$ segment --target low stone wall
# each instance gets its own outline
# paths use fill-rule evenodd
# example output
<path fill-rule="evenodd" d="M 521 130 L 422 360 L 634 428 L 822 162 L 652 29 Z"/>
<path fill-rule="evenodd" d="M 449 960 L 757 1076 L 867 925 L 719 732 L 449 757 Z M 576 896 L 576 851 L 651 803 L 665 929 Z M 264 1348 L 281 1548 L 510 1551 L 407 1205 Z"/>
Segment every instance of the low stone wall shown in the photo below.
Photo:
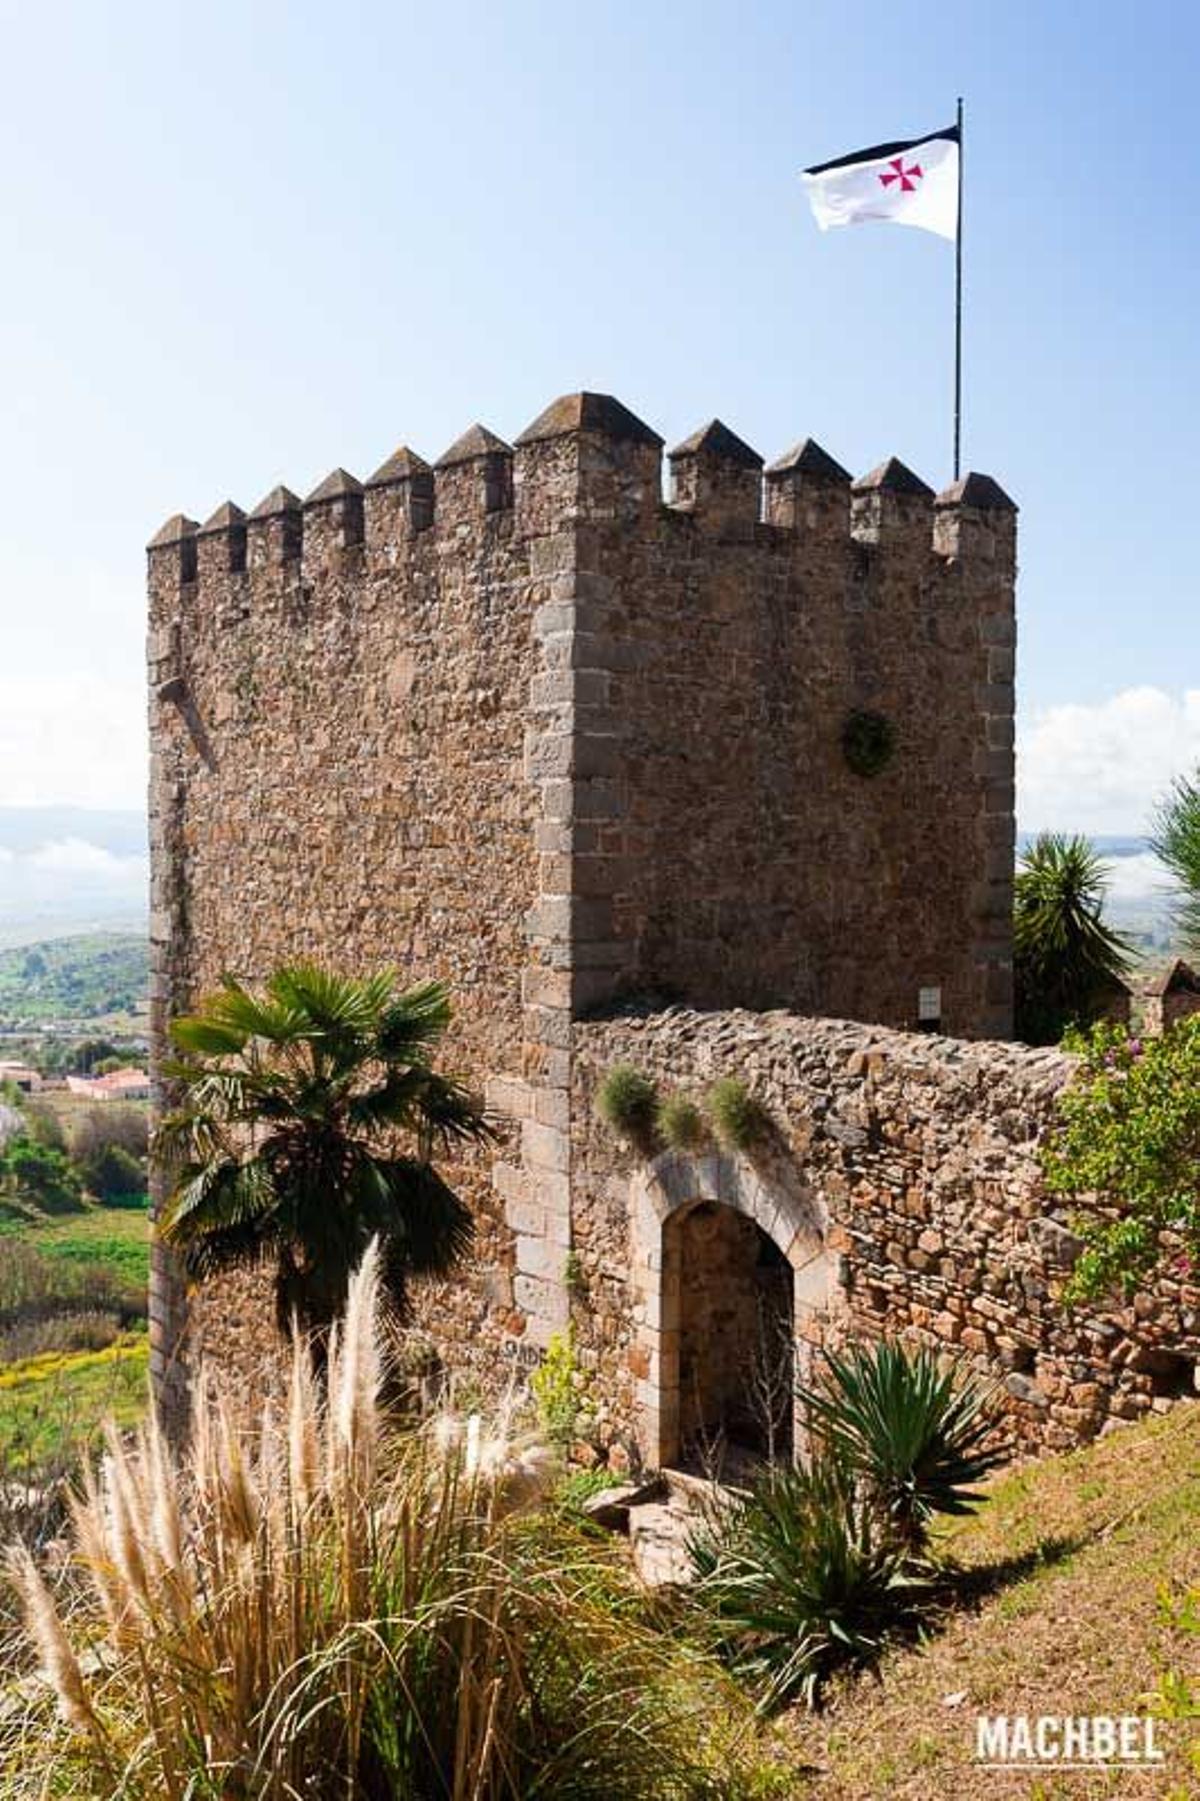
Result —
<path fill-rule="evenodd" d="M 572 1136 L 573 1317 L 602 1445 L 632 1446 L 649 1463 L 678 1453 L 680 1341 L 697 1308 L 689 1283 L 713 1280 L 682 1265 L 676 1221 L 697 1201 L 729 1206 L 755 1219 L 793 1266 L 798 1346 L 893 1330 L 959 1352 L 998 1378 L 1015 1448 L 1063 1447 L 1191 1393 L 1200 1345 L 1200 1294 L 1167 1280 L 1126 1310 L 1068 1312 L 1056 1297 L 1076 1248 L 1063 1212 L 1045 1194 L 1036 1153 L 1071 1065 L 1061 1053 L 998 1043 L 969 1043 L 781 1013 L 668 1011 L 581 1023 L 574 1028 Z M 597 1118 L 596 1091 L 607 1069 L 630 1062 L 670 1089 L 699 1096 L 720 1075 L 743 1078 L 769 1112 L 770 1130 L 751 1154 L 640 1157 Z"/>

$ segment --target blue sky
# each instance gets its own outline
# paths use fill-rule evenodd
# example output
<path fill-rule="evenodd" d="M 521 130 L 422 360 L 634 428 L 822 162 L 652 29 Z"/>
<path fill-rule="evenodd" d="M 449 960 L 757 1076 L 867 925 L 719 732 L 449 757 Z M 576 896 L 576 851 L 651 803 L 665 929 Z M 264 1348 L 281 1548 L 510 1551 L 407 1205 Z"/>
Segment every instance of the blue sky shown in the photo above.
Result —
<path fill-rule="evenodd" d="M 819 235 L 808 216 L 797 173 L 803 164 L 950 122 L 957 93 L 966 95 L 967 464 L 996 474 L 1022 506 L 1021 652 L 1022 822 L 1134 831 L 1169 773 L 1200 758 L 1197 578 L 1191 527 L 1198 379 L 1194 102 L 1200 16 L 1184 5 L 961 4 L 957 9 L 835 4 L 459 5 L 59 4 L 36 9 L 0 0 L 5 45 L 0 186 L 6 245 L 0 357 L 8 427 L 0 440 L 0 803 L 138 804 L 142 788 L 142 546 L 171 511 L 203 517 L 227 494 L 249 508 L 279 479 L 304 493 L 339 462 L 365 476 L 402 440 L 433 458 L 475 417 L 511 439 L 556 393 L 585 386 L 616 393 L 673 442 L 715 413 L 769 457 L 809 432 L 856 472 L 895 452 L 938 487 L 949 478 L 953 248 L 935 238 L 886 226 Z"/>

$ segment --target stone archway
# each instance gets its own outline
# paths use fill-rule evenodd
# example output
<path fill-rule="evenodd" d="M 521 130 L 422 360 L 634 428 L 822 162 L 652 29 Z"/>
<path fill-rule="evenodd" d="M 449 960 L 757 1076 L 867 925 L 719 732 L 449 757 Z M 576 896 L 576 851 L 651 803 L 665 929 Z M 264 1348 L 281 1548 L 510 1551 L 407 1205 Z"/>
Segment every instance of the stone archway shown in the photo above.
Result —
<path fill-rule="evenodd" d="M 702 1324 L 695 1307 L 685 1308 L 689 1242 L 696 1234 L 688 1219 L 714 1219 L 713 1239 L 738 1247 L 737 1295 L 732 1295 L 720 1330 L 727 1335 L 735 1330 L 753 1281 L 746 1262 L 761 1233 L 774 1248 L 775 1256 L 763 1255 L 763 1264 L 783 1263 L 790 1272 L 791 1362 L 802 1381 L 831 1316 L 841 1311 L 840 1257 L 829 1245 L 828 1218 L 819 1197 L 798 1185 L 788 1171 L 761 1174 L 744 1158 L 722 1154 L 694 1157 L 669 1152 L 643 1168 L 632 1182 L 632 1218 L 637 1429 L 643 1456 L 653 1466 L 669 1465 L 679 1458 L 682 1443 L 697 1414 L 720 1406 L 735 1421 L 740 1411 L 729 1385 L 738 1377 L 707 1370 L 695 1396 L 685 1397 L 682 1384 L 685 1360 L 695 1378 L 695 1348 L 684 1343 Z M 757 1232 L 730 1227 L 723 1219 L 726 1210 L 753 1224 Z"/>

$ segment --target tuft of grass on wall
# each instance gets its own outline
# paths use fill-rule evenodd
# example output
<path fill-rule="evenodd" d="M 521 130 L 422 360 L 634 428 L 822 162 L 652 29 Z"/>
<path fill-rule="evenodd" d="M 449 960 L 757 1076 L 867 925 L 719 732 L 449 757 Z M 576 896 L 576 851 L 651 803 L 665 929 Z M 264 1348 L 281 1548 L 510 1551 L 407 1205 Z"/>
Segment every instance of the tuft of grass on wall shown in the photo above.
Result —
<path fill-rule="evenodd" d="M 691 1152 L 700 1149 L 708 1139 L 708 1130 L 701 1110 L 688 1096 L 673 1094 L 664 1099 L 658 1109 L 657 1122 L 659 1132 L 665 1143 L 676 1152 Z"/>
<path fill-rule="evenodd" d="M 613 1067 L 600 1083 L 597 1099 L 597 1108 L 602 1119 L 616 1131 L 636 1144 L 644 1146 L 653 1141 L 658 1113 L 657 1090 L 652 1079 L 631 1065 L 622 1064 Z"/>
<path fill-rule="evenodd" d="M 710 1089 L 707 1101 L 708 1113 L 718 1140 L 726 1149 L 744 1151 L 762 1139 L 767 1124 L 765 1109 L 742 1080 L 732 1077 L 719 1079 Z"/>

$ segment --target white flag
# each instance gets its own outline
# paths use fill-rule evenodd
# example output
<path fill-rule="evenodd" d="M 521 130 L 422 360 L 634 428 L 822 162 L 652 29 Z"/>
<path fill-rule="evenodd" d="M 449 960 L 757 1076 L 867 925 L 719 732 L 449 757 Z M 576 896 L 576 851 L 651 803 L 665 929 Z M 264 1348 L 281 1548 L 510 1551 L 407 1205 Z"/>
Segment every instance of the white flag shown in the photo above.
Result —
<path fill-rule="evenodd" d="M 816 222 L 822 231 L 839 226 L 879 221 L 918 227 L 955 241 L 958 229 L 960 162 L 959 129 L 954 126 L 921 139 L 880 145 L 805 170 L 803 176 Z"/>

